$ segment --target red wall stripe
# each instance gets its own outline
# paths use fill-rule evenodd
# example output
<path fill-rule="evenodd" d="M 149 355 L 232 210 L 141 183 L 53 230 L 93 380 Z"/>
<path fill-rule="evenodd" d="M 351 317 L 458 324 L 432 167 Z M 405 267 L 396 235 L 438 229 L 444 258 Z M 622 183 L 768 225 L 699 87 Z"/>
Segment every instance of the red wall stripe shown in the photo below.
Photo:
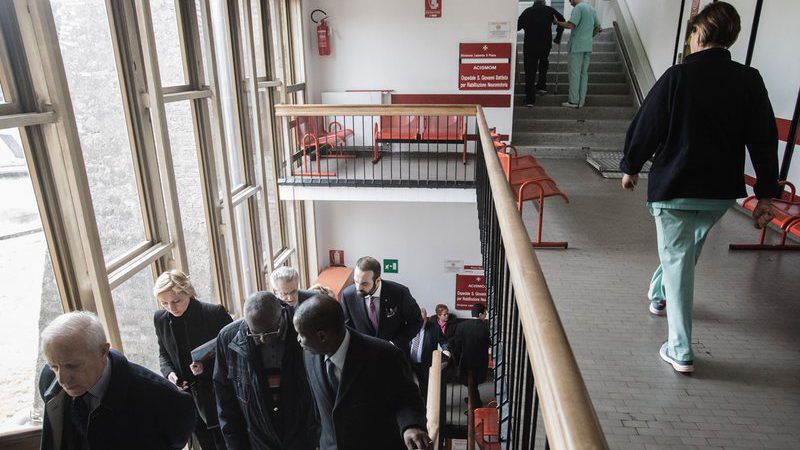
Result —
<path fill-rule="evenodd" d="M 791 125 L 791 120 L 780 118 L 776 118 L 777 125 L 779 138 L 780 140 L 785 142 L 787 141 Z M 795 143 L 800 145 L 800 131 L 796 135 Z"/>
<path fill-rule="evenodd" d="M 391 99 L 392 104 L 477 104 L 483 107 L 487 107 L 502 108 L 511 106 L 511 95 L 505 94 L 392 94 Z"/>

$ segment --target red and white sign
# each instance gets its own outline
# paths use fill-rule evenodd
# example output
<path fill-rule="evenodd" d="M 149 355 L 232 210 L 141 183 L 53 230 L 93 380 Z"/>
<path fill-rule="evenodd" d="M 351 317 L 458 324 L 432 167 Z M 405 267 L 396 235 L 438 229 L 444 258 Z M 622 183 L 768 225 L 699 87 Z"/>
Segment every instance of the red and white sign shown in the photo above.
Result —
<path fill-rule="evenodd" d="M 425 4 L 425 18 L 441 18 L 442 14 L 442 0 L 424 0 Z"/>
<path fill-rule="evenodd" d="M 485 278 L 482 266 L 473 266 L 465 265 L 463 273 L 456 274 L 456 287 L 455 304 L 456 310 L 470 310 L 473 305 L 479 303 L 486 303 L 487 299 L 487 294 L 485 282 Z"/>
<path fill-rule="evenodd" d="M 330 266 L 344 266 L 344 254 L 343 250 L 329 250 L 329 260 Z"/>
<path fill-rule="evenodd" d="M 459 90 L 507 90 L 511 88 L 510 82 L 511 64 L 511 43 L 460 43 L 459 48 Z"/>

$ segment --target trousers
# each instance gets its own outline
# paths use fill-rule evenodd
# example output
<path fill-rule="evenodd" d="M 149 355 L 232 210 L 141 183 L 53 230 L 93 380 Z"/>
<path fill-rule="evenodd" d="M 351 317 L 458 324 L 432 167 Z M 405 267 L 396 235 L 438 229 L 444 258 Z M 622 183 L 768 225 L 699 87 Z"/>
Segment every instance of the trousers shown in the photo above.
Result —
<path fill-rule="evenodd" d="M 586 98 L 588 87 L 588 75 L 590 58 L 591 52 L 569 52 L 568 57 L 569 85 L 569 102 L 583 106 Z"/>
<path fill-rule="evenodd" d="M 669 356 L 682 361 L 693 361 L 693 352 L 691 348 L 695 266 L 698 260 L 709 231 L 728 209 L 702 210 L 686 210 L 651 207 L 650 212 L 655 220 L 660 263 L 652 276 L 648 294 L 650 300 L 665 300 L 668 325 L 667 351 Z"/>

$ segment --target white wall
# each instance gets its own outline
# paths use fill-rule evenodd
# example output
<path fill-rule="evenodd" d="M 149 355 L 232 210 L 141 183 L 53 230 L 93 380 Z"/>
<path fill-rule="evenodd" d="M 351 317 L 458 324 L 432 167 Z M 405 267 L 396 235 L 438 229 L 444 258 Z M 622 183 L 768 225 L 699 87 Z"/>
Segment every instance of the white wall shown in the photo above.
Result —
<path fill-rule="evenodd" d="M 345 264 L 352 268 L 359 257 L 369 255 L 381 260 L 386 258 L 399 260 L 399 274 L 386 274 L 384 278 L 407 285 L 418 302 L 432 314 L 437 303 L 445 303 L 455 313 L 455 274 L 446 272 L 445 260 L 457 260 L 469 265 L 480 265 L 482 260 L 480 251 L 477 209 L 475 203 L 424 203 L 316 201 L 315 206 L 317 248 L 320 268 L 328 267 L 329 263 L 328 250 L 344 250 Z M 458 312 L 463 317 L 468 317 L 468 312 Z"/>
<path fill-rule="evenodd" d="M 764 2 L 751 65 L 759 70 L 765 82 L 776 117 L 791 121 L 800 87 L 800 50 L 797 45 L 800 40 L 800 31 L 795 20 L 800 14 L 800 2 L 793 0 L 771 0 Z M 800 147 L 796 145 L 788 179 L 796 185 L 800 185 Z M 786 142 L 779 142 L 779 164 L 783 156 Z M 752 170 L 747 172 L 753 174 Z"/>
<path fill-rule="evenodd" d="M 660 77 L 672 64 L 680 4 L 679 0 L 662 1 L 640 0 L 617 0 L 626 4 L 634 20 L 634 26 L 637 31 L 656 79 Z"/>
<path fill-rule="evenodd" d="M 513 0 L 443 0 L 442 18 L 424 18 L 424 1 L 370 0 L 305 0 L 303 4 L 309 102 L 319 103 L 321 92 L 354 89 L 394 89 L 397 93 L 416 94 L 513 94 L 514 73 L 511 69 L 511 89 L 504 91 L 458 91 L 458 44 L 470 42 L 509 42 L 514 45 L 516 38 L 517 2 Z M 316 26 L 309 18 L 309 13 L 318 7 L 329 14 L 332 55 L 318 56 Z M 491 108 L 485 110 L 490 126 L 497 126 L 501 132 L 511 133 L 512 108 Z M 488 39 L 488 22 L 509 22 L 509 37 L 502 40 Z M 516 53 L 512 50 L 511 68 L 515 67 Z"/>

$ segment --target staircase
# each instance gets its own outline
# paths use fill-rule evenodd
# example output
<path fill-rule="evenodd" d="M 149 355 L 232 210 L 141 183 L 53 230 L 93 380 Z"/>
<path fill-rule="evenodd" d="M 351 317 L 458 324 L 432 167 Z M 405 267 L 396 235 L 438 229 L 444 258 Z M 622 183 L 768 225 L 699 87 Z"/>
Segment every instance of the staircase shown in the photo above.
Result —
<path fill-rule="evenodd" d="M 513 142 L 521 153 L 533 155 L 540 158 L 584 158 L 606 178 L 621 178 L 622 174 L 618 168 L 627 129 L 637 110 L 636 102 L 628 81 L 624 64 L 616 42 L 613 29 L 606 29 L 594 38 L 593 53 L 590 60 L 588 93 L 584 107 L 577 109 L 562 107 L 561 103 L 568 99 L 567 44 L 569 32 L 565 32 L 560 48 L 554 44 L 549 60 L 550 64 L 547 78 L 548 94 L 537 97 L 536 104 L 533 108 L 525 108 L 525 76 L 522 50 L 523 33 L 518 34 L 517 72 L 514 101 Z M 649 166 L 649 162 L 640 175 L 645 176 Z"/>

